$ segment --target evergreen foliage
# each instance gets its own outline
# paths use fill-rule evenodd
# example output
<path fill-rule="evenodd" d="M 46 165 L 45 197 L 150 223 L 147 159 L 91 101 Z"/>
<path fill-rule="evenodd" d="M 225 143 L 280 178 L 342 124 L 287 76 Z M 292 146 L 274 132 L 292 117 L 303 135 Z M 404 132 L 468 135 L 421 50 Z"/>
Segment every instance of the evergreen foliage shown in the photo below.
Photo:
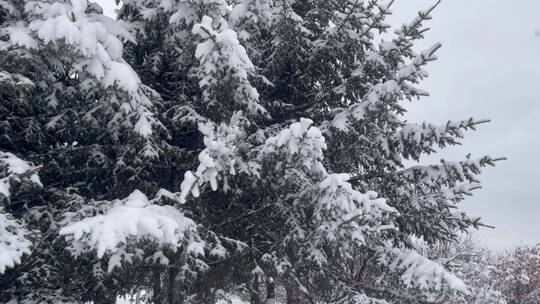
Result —
<path fill-rule="evenodd" d="M 465 132 L 487 121 L 470 118 L 440 126 L 429 123 L 409 123 L 405 117 L 405 103 L 427 95 L 418 85 L 427 75 L 424 67 L 435 59 L 440 43 L 418 53 L 414 44 L 423 37 L 434 6 L 396 30 L 385 23 L 393 1 L 361 0 L 124 0 L 115 20 L 103 15 L 99 5 L 83 0 L 0 0 L 0 281 L 0 298 L 10 303 L 55 303 L 83 301 L 113 304 L 117 296 L 147 291 L 147 301 L 158 303 L 216 303 L 231 293 L 244 294 L 253 303 L 261 303 L 268 292 L 270 300 L 284 288 L 286 303 L 438 303 L 469 294 L 470 288 L 443 263 L 420 254 L 414 240 L 422 239 L 429 244 L 454 242 L 460 233 L 483 225 L 480 219 L 459 211 L 458 204 L 480 186 L 478 177 L 483 167 L 494 165 L 498 159 L 486 156 L 426 165 L 419 163 L 421 156 L 460 142 Z"/>

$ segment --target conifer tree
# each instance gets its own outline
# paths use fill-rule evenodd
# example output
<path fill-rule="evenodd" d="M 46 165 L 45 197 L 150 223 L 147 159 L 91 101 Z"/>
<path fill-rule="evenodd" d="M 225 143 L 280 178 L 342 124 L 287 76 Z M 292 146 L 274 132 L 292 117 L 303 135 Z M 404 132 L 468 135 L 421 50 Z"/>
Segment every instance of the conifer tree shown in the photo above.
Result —
<path fill-rule="evenodd" d="M 457 204 L 479 187 L 480 169 L 499 160 L 488 156 L 409 167 L 405 165 L 446 146 L 458 144 L 465 131 L 487 121 L 470 118 L 440 126 L 425 122 L 416 124 L 406 121 L 404 103 L 428 94 L 417 86 L 428 74 L 423 68 L 436 58 L 440 43 L 418 53 L 414 43 L 422 38 L 434 6 L 393 32 L 385 21 L 393 1 L 361 0 L 240 0 L 123 1 L 116 20 L 103 16 L 100 6 L 85 0 L 39 1 L 0 0 L 0 103 L 0 157 L 1 188 L 0 230 L 9 232 L 0 238 L 0 296 L 16 303 L 53 303 L 80 301 L 112 304 L 117 296 L 146 290 L 152 303 L 214 303 L 233 293 L 245 293 L 252 303 L 273 302 L 278 289 L 285 288 L 286 303 L 437 303 L 469 292 L 467 286 L 443 264 L 419 253 L 413 239 L 422 239 L 429 244 L 455 241 L 459 233 L 484 224 L 460 211 Z"/>

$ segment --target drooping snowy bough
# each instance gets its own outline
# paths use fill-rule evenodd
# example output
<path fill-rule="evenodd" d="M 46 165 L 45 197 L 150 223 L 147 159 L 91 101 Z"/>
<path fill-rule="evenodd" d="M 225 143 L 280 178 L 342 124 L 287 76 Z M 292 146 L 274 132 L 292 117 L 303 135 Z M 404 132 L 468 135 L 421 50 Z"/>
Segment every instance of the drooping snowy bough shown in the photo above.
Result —
<path fill-rule="evenodd" d="M 205 254 L 201 249 L 203 245 L 197 234 L 195 223 L 171 206 L 161 206 L 153 204 L 144 194 L 136 190 L 125 199 L 113 202 L 108 210 L 102 214 L 91 217 L 86 217 L 79 221 L 72 221 L 71 217 L 76 215 L 65 214 L 66 219 L 71 219 L 60 231 L 60 235 L 71 235 L 73 244 L 70 250 L 76 255 L 86 251 L 96 250 L 98 258 L 102 258 L 107 252 L 111 254 L 108 264 L 109 273 L 124 259 L 130 258 L 126 255 L 131 247 L 136 247 L 138 242 L 142 239 L 148 240 L 162 247 L 167 246 L 174 249 L 185 246 L 188 252 L 196 256 Z"/>
<path fill-rule="evenodd" d="M 17 192 L 22 190 L 26 187 L 42 187 L 36 168 L 11 153 L 0 151 L 0 274 L 4 273 L 7 267 L 13 267 L 17 264 L 21 264 L 21 259 L 24 254 L 30 254 L 32 245 L 28 237 L 30 233 L 23 221 L 15 218 L 5 210 L 10 204 L 10 198 L 13 192 Z"/>

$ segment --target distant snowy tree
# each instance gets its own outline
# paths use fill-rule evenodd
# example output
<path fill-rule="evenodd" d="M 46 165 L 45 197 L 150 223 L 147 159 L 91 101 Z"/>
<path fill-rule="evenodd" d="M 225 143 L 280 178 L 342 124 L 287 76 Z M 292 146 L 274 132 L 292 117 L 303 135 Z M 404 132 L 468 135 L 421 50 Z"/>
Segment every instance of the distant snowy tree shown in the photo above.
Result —
<path fill-rule="evenodd" d="M 421 251 L 431 258 L 436 260 L 443 265 L 451 270 L 467 284 L 469 292 L 450 299 L 445 303 L 456 304 L 466 304 L 470 303 L 483 304 L 504 304 L 508 303 L 505 298 L 498 285 L 494 279 L 498 272 L 499 261 L 495 253 L 491 252 L 480 244 L 473 235 L 467 235 L 459 238 L 458 242 L 448 243 L 438 243 L 427 246 L 423 245 Z"/>
<path fill-rule="evenodd" d="M 428 94 L 417 86 L 427 75 L 424 67 L 435 59 L 439 44 L 417 53 L 414 43 L 422 38 L 433 7 L 390 34 L 386 19 L 393 1 L 296 0 L 292 1 L 243 0 L 124 0 L 116 21 L 103 15 L 99 5 L 83 0 L 41 1 L 0 0 L 0 152 L 24 160 L 26 171 L 5 168 L 0 178 L 15 189 L 0 211 L 0 228 L 8 232 L 9 244 L 0 238 L 1 257 L 0 298 L 26 303 L 90 301 L 110 304 L 119 295 L 145 290 L 153 303 L 237 303 L 246 298 L 253 303 L 274 302 L 283 294 L 287 303 L 397 303 L 440 302 L 469 293 L 468 287 L 444 264 L 420 253 L 412 240 L 422 239 L 431 244 L 456 241 L 460 231 L 483 225 L 479 219 L 459 211 L 457 204 L 479 187 L 480 169 L 499 160 L 488 156 L 425 165 L 419 163 L 421 156 L 460 142 L 465 131 L 487 121 L 469 118 L 440 125 L 407 122 L 403 103 Z M 32 187 L 18 190 L 25 177 L 34 182 Z"/>
<path fill-rule="evenodd" d="M 490 279 L 494 281 L 495 286 L 500 290 L 509 304 L 526 303 L 537 303 L 540 299 L 540 244 L 531 246 L 521 245 L 501 255 L 497 261 L 495 274 Z"/>

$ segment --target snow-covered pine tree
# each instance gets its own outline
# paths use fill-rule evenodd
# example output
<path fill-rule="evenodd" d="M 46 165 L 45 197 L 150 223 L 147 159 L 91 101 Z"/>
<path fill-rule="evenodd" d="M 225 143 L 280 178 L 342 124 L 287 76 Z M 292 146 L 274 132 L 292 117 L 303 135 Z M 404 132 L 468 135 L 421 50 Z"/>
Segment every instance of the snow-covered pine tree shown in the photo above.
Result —
<path fill-rule="evenodd" d="M 165 262 L 161 250 L 183 246 L 183 253 L 190 244 L 199 244 L 195 224 L 175 209 L 161 205 L 163 201 L 170 201 L 167 191 L 160 191 L 155 181 L 159 179 L 166 185 L 166 174 L 154 163 L 163 147 L 161 139 L 167 135 L 155 115 L 160 103 L 159 95 L 144 84 L 122 56 L 123 42 L 135 40 L 128 26 L 102 15 L 99 6 L 82 1 L 1 1 L 2 19 L 1 59 L 2 85 L 1 116 L 2 128 L 0 148 L 5 155 L 20 158 L 39 166 L 39 177 L 44 187 L 30 195 L 25 192 L 13 192 L 3 209 L 10 214 L 1 227 L 12 230 L 19 227 L 7 220 L 25 221 L 28 230 L 37 231 L 32 238 L 31 255 L 17 266 L 7 270 L 0 281 L 1 299 L 33 303 L 91 300 L 97 303 L 114 300 L 119 289 L 133 286 L 129 272 L 123 276 L 105 276 L 107 269 L 111 270 L 123 260 L 140 260 L 141 265 L 160 265 Z M 107 229 L 95 227 L 94 240 L 75 234 L 80 246 L 69 246 L 59 233 L 61 228 L 91 216 L 98 216 Z M 132 223 L 115 230 L 112 224 L 122 224 L 118 209 L 131 214 Z M 2 166 L 4 182 L 16 180 L 13 174 L 23 174 Z M 125 250 L 119 246 L 140 241 L 145 243 Z M 135 189 L 157 195 L 151 200 Z M 19 252 L 28 254 L 27 244 Z M 140 275 L 136 280 L 147 279 L 146 275 Z M 96 248 L 98 254 L 86 254 Z M 14 255 L 13 259 L 16 263 L 20 257 Z M 141 254 L 146 245 L 149 249 Z"/>
<path fill-rule="evenodd" d="M 459 142 L 466 131 L 486 121 L 470 119 L 438 126 L 427 123 L 413 124 L 406 122 L 404 103 L 427 94 L 416 86 L 427 75 L 423 66 L 434 60 L 439 44 L 417 53 L 414 43 L 423 37 L 432 9 L 419 13 L 416 19 L 391 33 L 385 21 L 393 1 L 359 0 L 241 0 L 124 1 L 116 21 L 102 15 L 99 5 L 82 0 L 48 1 L 1 0 L 0 85 L 10 88 L 1 94 L 2 135 L 1 152 L 38 165 L 41 188 L 17 192 L 6 201 L 2 215 L 17 227 L 18 252 L 5 265 L 11 267 L 0 277 L 1 297 L 27 303 L 92 300 L 96 303 L 111 303 L 116 296 L 144 289 L 152 292 L 152 303 L 211 303 L 232 292 L 247 292 L 254 304 L 264 300 L 265 282 L 275 282 L 277 289 L 285 287 L 287 303 L 411 303 L 440 301 L 467 290 L 465 284 L 438 262 L 421 256 L 411 240 L 421 238 L 428 242 L 452 242 L 460 232 L 483 224 L 477 219 L 456 211 L 457 204 L 478 187 L 480 169 L 497 161 L 490 157 L 407 167 L 407 160 L 418 160 L 423 155 Z M 17 179 L 16 172 L 5 169 L 2 178 Z M 74 278 L 72 272 L 84 274 Z"/>

